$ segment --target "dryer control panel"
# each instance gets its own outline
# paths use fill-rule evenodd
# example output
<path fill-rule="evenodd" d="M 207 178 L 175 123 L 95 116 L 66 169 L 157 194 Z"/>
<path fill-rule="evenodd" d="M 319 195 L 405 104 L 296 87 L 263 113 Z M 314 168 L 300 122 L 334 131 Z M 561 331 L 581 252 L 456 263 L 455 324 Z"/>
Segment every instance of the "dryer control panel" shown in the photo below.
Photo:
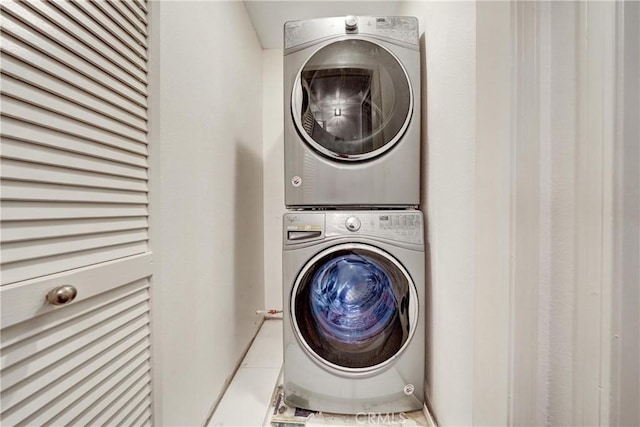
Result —
<path fill-rule="evenodd" d="M 391 42 L 401 43 L 418 48 L 419 40 L 418 21 L 416 17 L 402 16 L 354 16 L 350 15 L 345 17 L 338 17 L 320 18 L 307 20 L 289 21 L 284 24 L 284 43 L 285 55 L 296 48 L 317 40 L 340 36 L 347 34 L 357 34 L 370 35 L 385 39 Z"/>

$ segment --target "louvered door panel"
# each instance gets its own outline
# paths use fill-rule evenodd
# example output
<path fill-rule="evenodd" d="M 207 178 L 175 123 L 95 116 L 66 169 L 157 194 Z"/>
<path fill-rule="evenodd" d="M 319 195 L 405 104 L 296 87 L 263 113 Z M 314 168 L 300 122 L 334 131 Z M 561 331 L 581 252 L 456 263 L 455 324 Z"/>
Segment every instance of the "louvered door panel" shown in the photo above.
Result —
<path fill-rule="evenodd" d="M 140 6 L 116 3 L 32 2 L 9 1 L 1 3 L 3 17 L 1 90 L 3 114 L 1 164 L 3 270 L 2 285 L 145 252 L 147 248 L 147 221 L 136 221 L 140 228 L 131 229 L 131 219 L 147 218 L 147 127 L 145 103 L 146 91 L 146 48 L 139 40 L 147 23 L 132 9 Z M 70 236 L 52 234 L 47 225 L 57 226 L 61 220 L 71 225 L 91 221 L 95 228 L 85 227 Z M 16 230 L 31 229 L 27 234 L 9 240 Z M 129 224 L 123 229 L 117 229 L 117 224 Z M 100 69 L 97 77 L 90 72 Z"/>
<path fill-rule="evenodd" d="M 149 366 L 149 328 L 148 279 L 142 279 L 126 285 L 114 291 L 104 292 L 83 301 L 83 310 L 78 310 L 79 305 L 68 307 L 76 309 L 60 320 L 61 309 L 37 318 L 41 328 L 26 328 L 20 323 L 2 330 L 2 408 L 1 419 L 3 425 L 41 425 L 58 420 L 57 424 L 63 423 L 74 414 L 80 416 L 82 412 L 105 399 L 107 404 L 112 403 L 127 415 L 133 412 L 133 408 L 127 409 L 126 405 L 115 405 L 120 396 L 113 396 L 106 392 L 122 382 L 123 372 L 135 373 L 147 387 L 150 381 Z"/>
<path fill-rule="evenodd" d="M 1 425 L 151 425 L 151 400 L 149 291 L 152 263 L 148 243 L 147 50 L 146 2 L 142 1 L 8 1 L 0 2 L 1 19 L 0 128 L 1 268 L 0 421 Z M 79 293 L 72 303 L 58 307 L 45 302 L 49 290 L 64 285 L 73 285 Z"/>
<path fill-rule="evenodd" d="M 141 93 L 145 94 L 144 71 L 137 69 L 134 65 L 129 65 L 113 51 L 103 46 L 92 46 L 89 33 L 82 28 L 74 28 L 77 32 L 72 35 L 64 29 L 64 23 L 56 21 L 56 17 L 49 12 L 53 2 L 41 2 L 35 0 L 23 2 L 11 1 L 2 2 L 3 15 L 13 17 L 25 26 L 25 31 L 36 32 L 38 36 L 45 37 L 59 46 L 73 53 L 80 58 L 100 69 Z M 36 11 L 40 4 L 48 8 L 43 10 Z"/>

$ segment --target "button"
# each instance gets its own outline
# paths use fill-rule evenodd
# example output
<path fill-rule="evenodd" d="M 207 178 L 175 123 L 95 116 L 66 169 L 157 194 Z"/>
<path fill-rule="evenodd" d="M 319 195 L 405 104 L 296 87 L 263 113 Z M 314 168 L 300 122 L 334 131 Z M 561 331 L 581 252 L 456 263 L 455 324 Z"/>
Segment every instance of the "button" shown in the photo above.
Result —
<path fill-rule="evenodd" d="M 350 15 L 345 18 L 345 29 L 349 31 L 352 31 L 358 28 L 358 18 L 352 15 Z"/>
<path fill-rule="evenodd" d="M 345 225 L 348 230 L 354 232 L 359 230 L 361 226 L 361 221 L 356 217 L 352 216 L 346 219 Z"/>
<path fill-rule="evenodd" d="M 413 394 L 415 390 L 415 386 L 412 384 L 405 385 L 403 392 L 404 390 L 405 395 L 409 395 L 408 396 Z"/>

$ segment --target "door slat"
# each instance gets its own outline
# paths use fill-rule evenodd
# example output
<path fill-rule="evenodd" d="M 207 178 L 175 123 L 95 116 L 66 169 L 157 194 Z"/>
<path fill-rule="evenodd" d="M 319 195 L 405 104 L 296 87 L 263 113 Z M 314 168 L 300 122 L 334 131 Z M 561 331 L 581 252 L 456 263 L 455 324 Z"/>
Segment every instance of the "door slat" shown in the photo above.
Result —
<path fill-rule="evenodd" d="M 139 217 L 113 218 L 92 218 L 64 220 L 32 221 L 13 221 L 0 223 L 1 229 L 2 241 L 7 243 L 21 241 L 26 241 L 59 237 L 83 235 L 114 231 L 148 228 L 149 225 L 148 220 L 144 215 Z"/>
<path fill-rule="evenodd" d="M 64 167 L 52 166 L 40 164 L 35 168 L 33 164 L 38 162 L 15 161 L 17 160 L 3 158 L 0 161 L 1 168 L 0 173 L 1 178 L 17 181 L 78 186 L 133 191 L 148 192 L 148 185 L 146 180 L 125 177 L 81 170 L 75 170 L 68 167 Z M 8 216 L 4 220 L 14 219 Z"/>
<path fill-rule="evenodd" d="M 128 204 L 147 204 L 149 200 L 145 192 L 139 192 L 123 191 L 82 187 L 56 184 L 49 184 L 4 180 L 2 183 L 2 189 L 1 196 L 2 200 L 14 201 L 61 202 L 88 202 L 105 203 Z M 6 236 L 2 235 L 2 241 L 6 242 Z"/>
<path fill-rule="evenodd" d="M 34 279 L 38 279 L 44 276 L 56 273 L 107 262 L 144 253 L 148 250 L 147 242 L 136 242 L 126 244 L 88 250 L 82 252 L 53 256 L 40 259 L 7 264 L 3 266 L 2 279 L 4 284 L 12 284 L 23 280 Z"/>
<path fill-rule="evenodd" d="M 45 165 L 104 174 L 143 180 L 147 180 L 147 169 L 144 167 L 139 167 L 103 159 L 98 159 L 88 156 L 64 151 L 6 138 L 3 138 L 2 152 L 0 154 L 2 158 L 10 159 Z"/>

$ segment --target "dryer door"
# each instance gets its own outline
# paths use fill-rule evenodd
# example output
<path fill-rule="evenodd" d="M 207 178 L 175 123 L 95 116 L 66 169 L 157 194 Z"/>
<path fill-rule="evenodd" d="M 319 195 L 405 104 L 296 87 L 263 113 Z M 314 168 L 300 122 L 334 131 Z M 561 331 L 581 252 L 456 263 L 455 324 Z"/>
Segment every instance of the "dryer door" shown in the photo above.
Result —
<path fill-rule="evenodd" d="M 348 39 L 328 44 L 313 54 L 300 70 L 294 84 L 292 96 L 292 116 L 300 134 L 314 149 L 328 157 L 350 161 L 364 160 L 380 155 L 394 146 L 402 136 L 410 121 L 413 108 L 413 98 L 409 78 L 401 63 L 390 51 L 378 44 L 360 39 Z"/>
<path fill-rule="evenodd" d="M 334 246 L 323 251 L 310 260 L 300 272 L 292 290 L 290 311 L 294 329 L 303 348 L 323 366 L 354 374 L 370 372 L 383 369 L 402 353 L 413 335 L 418 317 L 417 292 L 409 274 L 401 264 L 389 254 L 374 246 L 354 243 Z"/>

